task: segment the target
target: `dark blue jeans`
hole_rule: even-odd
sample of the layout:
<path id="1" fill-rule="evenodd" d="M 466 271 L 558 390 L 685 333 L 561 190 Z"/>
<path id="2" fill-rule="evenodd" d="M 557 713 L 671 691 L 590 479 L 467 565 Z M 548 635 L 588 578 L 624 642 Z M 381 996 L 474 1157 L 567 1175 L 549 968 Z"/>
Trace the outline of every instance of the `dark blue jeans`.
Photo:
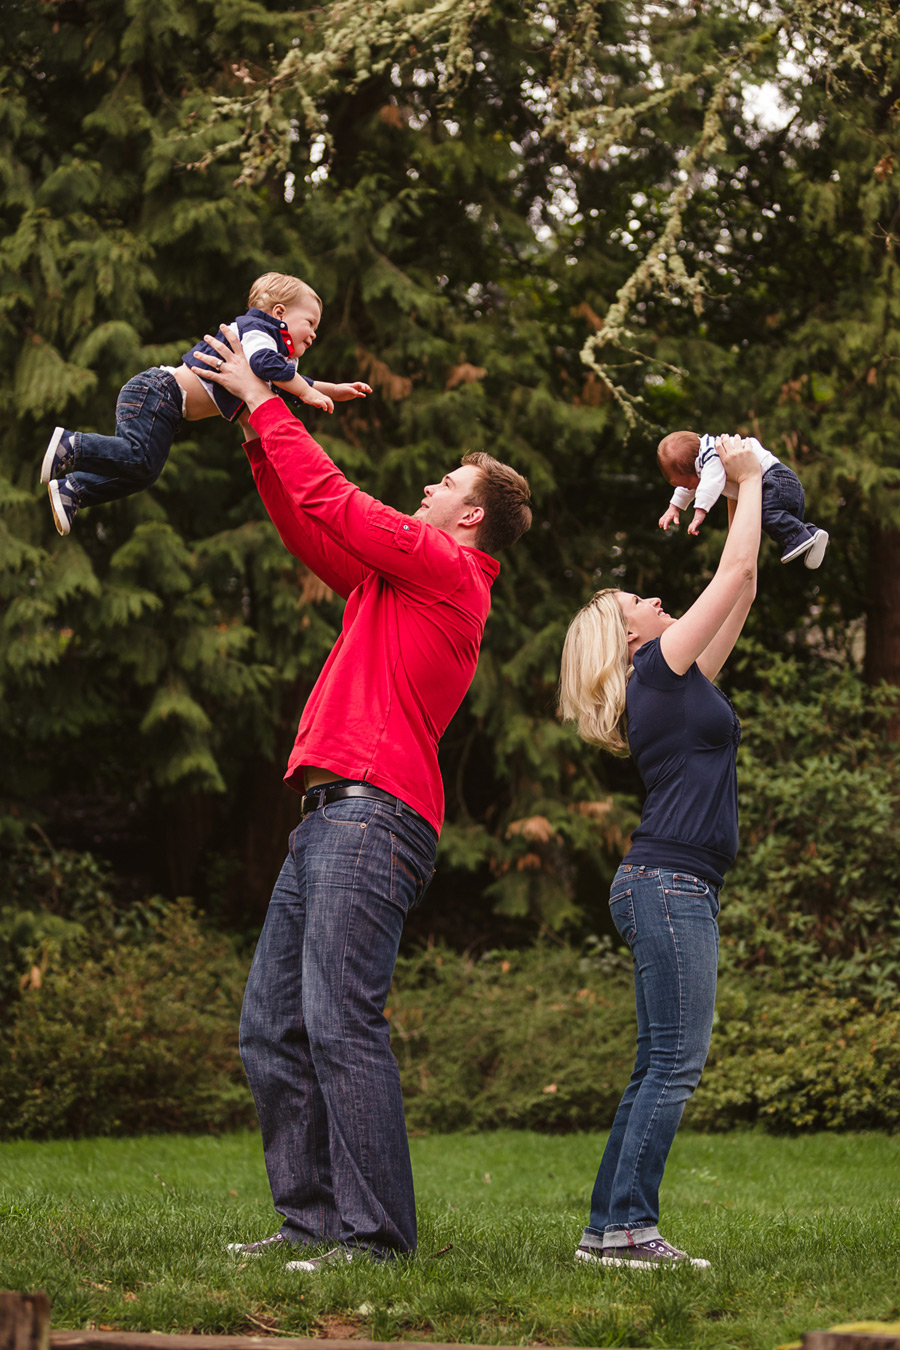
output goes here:
<path id="1" fill-rule="evenodd" d="M 659 1238 L 659 1191 L 668 1155 L 687 1101 L 698 1084 L 708 1051 L 714 1011 L 718 952 L 718 887 L 702 878 L 676 871 L 621 865 L 616 874 L 610 893 L 611 916 L 633 955 L 638 1034 L 635 1067 L 615 1117 L 594 1186 L 589 1224 L 584 1232 L 583 1245 L 606 1248 Z"/>
<path id="2" fill-rule="evenodd" d="M 782 554 L 791 552 L 806 539 L 814 534 L 816 526 L 804 523 L 805 505 L 805 493 L 799 478 L 791 469 L 784 465 L 776 465 L 769 469 L 762 477 L 762 528 L 779 547 Z"/>
<path id="3" fill-rule="evenodd" d="M 73 489 L 79 506 L 90 506 L 115 500 L 151 486 L 157 479 L 168 457 L 173 441 L 182 421 L 182 391 L 173 376 L 160 368 L 152 368 L 132 377 L 119 392 L 116 408 L 116 433 L 113 437 L 84 432 L 72 432 L 74 443 L 73 467 L 65 476 L 67 484 Z"/>
<path id="4" fill-rule="evenodd" d="M 421 899 L 433 874 L 437 837 L 430 825 L 404 804 L 350 798 L 309 813 L 291 835 L 288 856 L 275 887 L 249 976 L 241 1019 L 241 1055 L 259 1115 L 267 1169 L 275 1207 L 283 1217 L 282 1232 L 293 1243 L 332 1241 L 368 1247 L 381 1256 L 415 1249 L 416 1242 L 415 1202 L 398 1067 L 389 1045 L 389 1025 L 384 1014 L 404 920 Z"/>

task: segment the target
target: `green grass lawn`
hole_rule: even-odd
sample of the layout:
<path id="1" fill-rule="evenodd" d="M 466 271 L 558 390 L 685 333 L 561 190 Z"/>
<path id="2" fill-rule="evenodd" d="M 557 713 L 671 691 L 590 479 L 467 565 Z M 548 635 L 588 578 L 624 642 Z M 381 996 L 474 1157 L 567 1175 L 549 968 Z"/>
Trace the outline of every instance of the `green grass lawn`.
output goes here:
<path id="1" fill-rule="evenodd" d="M 284 1256 L 242 1263 L 227 1257 L 225 1243 L 265 1236 L 276 1229 L 257 1136 L 249 1133 L 209 1139 L 159 1136 L 136 1139 L 0 1144 L 0 1288 L 49 1292 L 54 1327 L 110 1327 L 140 1330 L 331 1335 L 473 1343 L 665 1347 L 776 1347 L 812 1329 L 850 1320 L 900 1318 L 900 1139 L 876 1135 L 821 1135 L 781 1139 L 750 1132 L 717 1136 L 684 1134 L 677 1137 L 663 1189 L 663 1232 L 672 1242 L 712 1261 L 712 1269 L 642 1273 L 591 1268 L 573 1261 L 604 1136 L 504 1133 L 418 1138 L 412 1144 L 420 1217 L 420 1249 L 416 1258 L 380 1267 L 362 1262 L 309 1275 L 286 1272 Z"/>

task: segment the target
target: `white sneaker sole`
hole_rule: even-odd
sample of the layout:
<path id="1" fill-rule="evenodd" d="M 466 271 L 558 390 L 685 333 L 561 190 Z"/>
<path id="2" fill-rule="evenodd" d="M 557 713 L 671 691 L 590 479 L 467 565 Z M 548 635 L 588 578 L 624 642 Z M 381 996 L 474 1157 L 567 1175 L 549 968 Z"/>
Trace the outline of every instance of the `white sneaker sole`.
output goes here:
<path id="1" fill-rule="evenodd" d="M 53 480 L 49 483 L 48 490 L 52 514 L 57 531 L 62 536 L 67 536 L 71 529 L 71 523 L 62 502 L 57 481 Z"/>
<path id="2" fill-rule="evenodd" d="M 804 559 L 805 566 L 810 569 L 817 569 L 821 564 L 829 542 L 829 534 L 824 530 L 818 530 L 813 542 Z"/>
<path id="3" fill-rule="evenodd" d="M 40 481 L 42 485 L 47 485 L 51 480 L 53 468 L 59 443 L 64 431 L 63 426 L 57 426 L 53 432 L 42 462 Z"/>

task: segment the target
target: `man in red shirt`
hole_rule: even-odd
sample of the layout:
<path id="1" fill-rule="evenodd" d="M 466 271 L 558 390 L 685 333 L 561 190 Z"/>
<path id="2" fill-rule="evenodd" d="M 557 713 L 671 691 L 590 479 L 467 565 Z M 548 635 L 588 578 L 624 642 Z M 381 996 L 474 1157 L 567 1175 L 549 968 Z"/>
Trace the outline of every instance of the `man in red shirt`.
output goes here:
<path id="1" fill-rule="evenodd" d="M 416 1248 L 414 1192 L 397 1064 L 390 1049 L 385 1007 L 405 917 L 420 901 L 432 877 L 444 803 L 437 743 L 472 682 L 498 564 L 493 554 L 519 537 L 532 523 L 526 479 L 485 453 L 475 454 L 427 488 L 417 512 L 410 517 L 368 496 L 346 478 L 304 428 L 251 372 L 242 352 L 206 338 L 222 359 L 209 375 L 245 401 L 258 438 L 245 446 L 259 492 L 287 548 L 347 601 L 342 630 L 304 709 L 285 780 L 302 794 L 301 822 L 292 834 L 251 969 L 241 1019 L 241 1054 L 257 1107 L 274 1204 L 284 1220 L 278 1233 L 258 1243 L 231 1244 L 238 1256 L 258 1255 L 287 1243 L 303 1248 L 332 1245 L 322 1256 L 306 1250 L 289 1267 L 313 1271 L 321 1262 L 360 1255 L 384 1259 Z"/>

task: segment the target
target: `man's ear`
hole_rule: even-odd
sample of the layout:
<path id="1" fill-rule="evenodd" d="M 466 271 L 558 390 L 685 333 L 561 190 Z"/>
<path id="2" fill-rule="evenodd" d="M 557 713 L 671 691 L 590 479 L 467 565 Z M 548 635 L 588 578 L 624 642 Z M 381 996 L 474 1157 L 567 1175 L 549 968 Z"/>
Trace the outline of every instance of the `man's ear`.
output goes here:
<path id="1" fill-rule="evenodd" d="M 466 528 L 473 528 L 479 526 L 483 520 L 485 515 L 483 506 L 478 505 L 468 505 L 458 524 Z"/>

